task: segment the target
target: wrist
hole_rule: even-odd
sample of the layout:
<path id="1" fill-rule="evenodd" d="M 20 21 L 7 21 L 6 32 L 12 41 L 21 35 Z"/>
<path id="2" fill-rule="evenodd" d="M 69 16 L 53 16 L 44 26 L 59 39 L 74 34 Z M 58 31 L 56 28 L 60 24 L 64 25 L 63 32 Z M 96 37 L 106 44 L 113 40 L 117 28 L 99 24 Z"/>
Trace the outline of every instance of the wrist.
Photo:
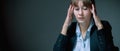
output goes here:
<path id="1" fill-rule="evenodd" d="M 61 31 L 61 34 L 66 35 L 67 34 L 67 30 L 69 25 L 68 24 L 64 24 Z"/>
<path id="2" fill-rule="evenodd" d="M 93 17 L 97 17 L 97 14 L 95 13 L 93 13 Z"/>
<path id="3" fill-rule="evenodd" d="M 67 28 L 65 28 L 63 27 L 61 31 L 61 34 L 66 35 L 67 33 Z"/>
<path id="4" fill-rule="evenodd" d="M 61 30 L 61 34 L 67 36 L 66 32 L 62 32 Z"/>
<path id="5" fill-rule="evenodd" d="M 102 24 L 98 24 L 97 26 L 98 30 L 99 30 L 103 29 L 103 25 Z"/>

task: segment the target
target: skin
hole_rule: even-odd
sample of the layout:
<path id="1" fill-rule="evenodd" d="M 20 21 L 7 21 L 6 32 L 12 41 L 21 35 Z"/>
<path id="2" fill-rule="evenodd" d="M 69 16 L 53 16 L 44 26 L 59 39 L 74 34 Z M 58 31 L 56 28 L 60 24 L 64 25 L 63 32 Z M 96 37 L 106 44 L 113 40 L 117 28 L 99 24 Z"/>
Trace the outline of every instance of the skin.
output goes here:
<path id="1" fill-rule="evenodd" d="M 84 6 L 82 1 L 79 1 L 78 3 L 78 7 L 74 7 L 73 11 L 76 19 L 79 25 L 82 35 L 83 39 L 85 37 L 87 29 L 88 29 L 90 23 L 92 12 L 91 14 L 91 9 L 87 8 L 88 7 Z"/>
<path id="2" fill-rule="evenodd" d="M 97 25 L 98 30 L 104 29 L 103 28 L 103 26 L 100 20 L 95 11 L 95 8 L 93 4 L 92 3 L 92 8 L 88 8 L 85 6 L 84 6 L 82 1 L 79 1 L 78 3 L 78 7 L 73 6 L 75 5 L 70 4 L 70 6 L 69 6 L 66 18 L 62 28 L 61 33 L 62 34 L 66 36 L 67 34 L 66 35 L 68 27 L 71 23 L 73 18 L 72 15 L 74 14 L 77 21 L 79 25 L 81 33 L 82 33 L 82 37 L 84 38 L 86 34 L 86 32 L 90 24 L 90 21 L 92 17 L 91 16 L 93 13 L 93 18 L 95 22 L 96 27 Z"/>

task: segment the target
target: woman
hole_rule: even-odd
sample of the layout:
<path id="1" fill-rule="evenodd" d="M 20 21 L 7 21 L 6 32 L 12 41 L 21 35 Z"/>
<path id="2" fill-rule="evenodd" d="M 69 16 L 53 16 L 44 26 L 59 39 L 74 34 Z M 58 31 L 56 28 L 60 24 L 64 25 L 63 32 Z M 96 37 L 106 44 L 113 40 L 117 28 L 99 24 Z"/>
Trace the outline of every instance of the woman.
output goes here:
<path id="1" fill-rule="evenodd" d="M 94 0 L 72 0 L 68 10 L 66 18 L 64 23 L 60 34 L 54 46 L 53 51 L 116 51 L 115 48 L 114 44 L 113 43 L 111 31 L 111 27 L 109 23 L 106 21 L 101 21 L 97 15 L 96 12 L 95 8 L 95 4 Z M 73 16 L 74 15 L 77 21 L 78 22 L 72 22 Z"/>

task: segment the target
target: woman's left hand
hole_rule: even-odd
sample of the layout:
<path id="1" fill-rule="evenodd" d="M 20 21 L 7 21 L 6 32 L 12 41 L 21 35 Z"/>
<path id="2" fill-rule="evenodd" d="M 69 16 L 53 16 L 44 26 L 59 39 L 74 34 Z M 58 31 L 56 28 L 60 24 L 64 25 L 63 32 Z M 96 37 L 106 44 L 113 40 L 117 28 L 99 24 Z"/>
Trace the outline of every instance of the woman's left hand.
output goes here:
<path id="1" fill-rule="evenodd" d="M 92 7 L 91 12 L 93 14 L 93 18 L 95 22 L 96 27 L 97 25 L 98 30 L 104 29 L 103 28 L 103 26 L 100 19 L 97 15 L 96 12 L 94 5 L 92 3 Z"/>

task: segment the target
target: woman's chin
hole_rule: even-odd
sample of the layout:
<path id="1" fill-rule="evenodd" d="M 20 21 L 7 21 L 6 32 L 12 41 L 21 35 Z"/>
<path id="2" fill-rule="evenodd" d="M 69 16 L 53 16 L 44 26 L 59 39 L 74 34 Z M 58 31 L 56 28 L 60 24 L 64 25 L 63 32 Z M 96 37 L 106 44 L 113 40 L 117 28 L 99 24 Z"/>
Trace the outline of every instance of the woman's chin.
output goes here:
<path id="1" fill-rule="evenodd" d="M 85 21 L 78 21 L 78 23 L 85 23 Z"/>

